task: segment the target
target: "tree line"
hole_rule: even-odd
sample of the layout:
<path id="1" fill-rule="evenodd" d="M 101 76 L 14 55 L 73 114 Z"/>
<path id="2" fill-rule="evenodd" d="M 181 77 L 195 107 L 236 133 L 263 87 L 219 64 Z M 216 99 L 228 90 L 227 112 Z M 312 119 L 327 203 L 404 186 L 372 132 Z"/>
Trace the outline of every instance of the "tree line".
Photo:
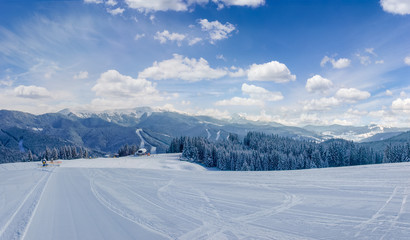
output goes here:
<path id="1" fill-rule="evenodd" d="M 37 155 L 32 153 L 30 149 L 29 151 L 28 149 L 26 161 L 38 161 L 43 159 L 50 160 L 54 160 L 61 159 L 66 160 L 84 158 L 88 158 L 90 157 L 89 150 L 83 147 L 80 147 L 72 145 L 68 145 L 57 148 L 56 147 L 52 148 L 46 147 L 45 151 Z"/>
<path id="2" fill-rule="evenodd" d="M 184 137 L 174 138 L 171 142 L 168 152 L 173 153 L 181 152 L 184 159 L 203 164 L 208 167 L 216 167 L 222 170 L 243 171 L 289 170 L 300 169 L 333 167 L 397 162 L 410 161 L 410 147 L 409 143 L 394 146 L 389 145 L 383 150 L 367 147 L 353 142 L 340 139 L 332 139 L 321 143 L 305 140 L 297 140 L 287 137 L 282 137 L 277 135 L 254 132 L 250 132 L 244 137 L 243 141 L 239 141 L 238 136 L 231 134 L 227 140 L 212 142 L 202 137 Z"/>

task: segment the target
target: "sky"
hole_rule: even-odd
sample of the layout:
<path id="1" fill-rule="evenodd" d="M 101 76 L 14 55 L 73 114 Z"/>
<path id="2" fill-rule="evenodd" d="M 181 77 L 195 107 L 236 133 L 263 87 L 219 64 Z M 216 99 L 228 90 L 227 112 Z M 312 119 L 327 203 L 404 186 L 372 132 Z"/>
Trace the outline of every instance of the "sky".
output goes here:
<path id="1" fill-rule="evenodd" d="M 254 121 L 275 122 L 292 126 L 341 124 L 346 125 L 362 125 L 375 124 L 398 127 L 410 127 L 410 0 L 402 0 L 207 0 L 75 0 L 61 1 L 39 0 L 0 0 L 0 109 L 16 110 L 39 114 L 58 111 L 67 108 L 77 111 L 98 111 L 146 106 L 193 115 L 207 115 L 220 119 L 243 118 Z"/>

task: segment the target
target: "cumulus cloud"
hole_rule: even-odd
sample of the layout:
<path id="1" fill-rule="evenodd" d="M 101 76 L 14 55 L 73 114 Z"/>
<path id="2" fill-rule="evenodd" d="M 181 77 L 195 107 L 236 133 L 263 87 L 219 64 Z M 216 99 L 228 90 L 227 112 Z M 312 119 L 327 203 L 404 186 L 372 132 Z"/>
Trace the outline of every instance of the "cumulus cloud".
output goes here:
<path id="1" fill-rule="evenodd" d="M 404 58 L 404 62 L 405 64 L 410 66 L 410 56 Z"/>
<path id="2" fill-rule="evenodd" d="M 215 3 L 218 4 L 219 8 L 223 7 L 224 6 L 242 6 L 253 7 L 257 7 L 261 6 L 265 4 L 265 0 L 211 0 Z"/>
<path id="3" fill-rule="evenodd" d="M 154 39 L 159 40 L 162 45 L 168 41 L 173 41 L 177 42 L 178 46 L 181 46 L 181 42 L 186 38 L 186 35 L 177 33 L 171 33 L 167 30 L 162 31 L 164 32 L 157 32 L 155 36 L 154 35 Z"/>
<path id="4" fill-rule="evenodd" d="M 78 73 L 73 76 L 74 79 L 87 79 L 88 77 L 88 72 L 86 71 L 82 71 Z"/>
<path id="5" fill-rule="evenodd" d="M 138 11 L 148 13 L 146 12 L 163 11 L 186 11 L 190 10 L 190 7 L 197 4 L 204 5 L 210 2 L 209 0 L 125 0 L 125 2 L 129 8 L 137 9 Z M 253 7 L 257 7 L 261 6 L 265 4 L 265 0 L 212 0 L 212 2 L 216 3 L 219 9 L 220 9 L 226 6 L 232 6 Z M 85 0 L 88 1 L 97 1 L 102 2 L 101 0 Z"/>
<path id="6" fill-rule="evenodd" d="M 384 11 L 395 14 L 403 15 L 410 14 L 410 1 L 406 0 L 381 0 L 380 3 Z"/>
<path id="7" fill-rule="evenodd" d="M 253 81 L 270 81 L 278 83 L 283 83 L 296 80 L 296 76 L 291 74 L 290 70 L 289 70 L 285 64 L 276 61 L 272 61 L 267 63 L 261 64 L 252 64 L 249 69 L 248 72 L 248 80 Z"/>
<path id="8" fill-rule="evenodd" d="M 350 66 L 351 60 L 346 58 L 340 58 L 336 60 L 336 59 L 325 56 L 322 60 L 320 64 L 323 68 L 327 63 L 331 63 L 333 67 L 333 68 L 340 69 L 345 68 L 349 66 Z"/>
<path id="9" fill-rule="evenodd" d="M 134 40 L 138 40 L 146 36 L 145 35 L 144 33 L 142 34 L 136 34 L 134 38 Z"/>
<path id="10" fill-rule="evenodd" d="M 213 43 L 216 41 L 228 38 L 230 33 L 236 29 L 235 26 L 228 22 L 224 24 L 223 24 L 216 20 L 211 22 L 206 19 L 201 19 L 200 18 L 199 23 L 201 26 L 202 31 L 208 32 L 210 38 L 210 42 Z"/>
<path id="11" fill-rule="evenodd" d="M 392 102 L 392 109 L 395 111 L 402 111 L 408 113 L 406 112 L 410 112 L 410 98 L 404 98 L 406 99 L 398 98 Z"/>
<path id="12" fill-rule="evenodd" d="M 245 69 L 239 68 L 232 66 L 231 69 L 232 71 L 229 72 L 229 76 L 232 77 L 242 77 L 247 75 L 247 71 L 243 70 Z"/>
<path id="13" fill-rule="evenodd" d="M 100 4 L 104 2 L 101 0 L 84 0 L 84 3 L 91 3 Z"/>
<path id="14" fill-rule="evenodd" d="M 98 96 L 109 98 L 124 98 L 139 99 L 147 97 L 151 98 L 151 100 L 154 95 L 157 99 L 159 93 L 154 84 L 146 79 L 139 78 L 135 79 L 129 76 L 122 75 L 118 71 L 114 70 L 109 70 L 103 73 L 97 81 L 96 85 L 92 89 L 96 94 Z"/>
<path id="15" fill-rule="evenodd" d="M 151 1 L 143 0 L 125 0 L 125 2 L 128 6 L 129 8 L 136 9 L 141 12 L 163 11 L 169 11 L 167 10 L 178 11 L 187 11 L 188 9 L 188 4 L 185 2 L 181 0 L 154 0 L 156 1 L 150 0 Z"/>
<path id="16" fill-rule="evenodd" d="M 47 98 L 51 97 L 51 95 L 49 91 L 45 88 L 43 87 L 33 86 L 35 85 L 28 86 L 20 85 L 14 89 L 14 92 L 17 97 L 27 98 L 34 99 Z"/>
<path id="17" fill-rule="evenodd" d="M 119 8 L 111 9 L 107 9 L 107 12 L 114 16 L 120 14 L 122 14 L 125 10 L 125 9 L 118 7 Z"/>
<path id="18" fill-rule="evenodd" d="M 241 89 L 243 93 L 248 95 L 253 99 L 257 99 L 267 101 L 278 101 L 283 99 L 283 96 L 281 92 L 271 92 L 267 90 L 264 88 L 253 85 L 249 85 L 245 83 L 244 82 Z"/>
<path id="19" fill-rule="evenodd" d="M 323 78 L 323 77 L 319 75 L 315 75 L 307 80 L 305 88 L 306 88 L 308 92 L 324 92 L 331 88 L 333 85 L 332 81 L 328 80 L 330 79 Z"/>
<path id="20" fill-rule="evenodd" d="M 117 1 L 113 0 L 108 0 L 104 3 L 107 5 L 111 6 L 115 6 L 119 3 Z"/>
<path id="21" fill-rule="evenodd" d="M 206 109 L 200 110 L 195 113 L 195 115 L 200 116 L 212 116 L 213 118 L 220 119 L 230 119 L 232 118 L 229 112 L 225 110 L 226 111 L 221 111 L 217 109 L 211 108 Z"/>
<path id="22" fill-rule="evenodd" d="M 341 88 L 336 92 L 335 96 L 331 97 L 325 97 L 318 99 L 314 99 L 307 101 L 302 102 L 304 105 L 304 111 L 322 111 L 329 110 L 344 103 L 354 103 L 361 100 L 364 100 L 370 97 L 370 92 L 363 91 L 353 88 Z"/>
<path id="23" fill-rule="evenodd" d="M 336 106 L 337 106 L 341 103 L 340 100 L 334 97 L 329 97 L 331 98 L 327 98 L 313 99 L 312 100 L 303 102 L 305 111 L 318 111 L 329 110 Z"/>
<path id="24" fill-rule="evenodd" d="M 259 99 L 245 98 L 237 97 L 233 97 L 232 99 L 226 100 L 217 101 L 215 104 L 215 105 L 220 106 L 263 106 L 265 102 Z"/>
<path id="25" fill-rule="evenodd" d="M 264 105 L 266 101 L 278 101 L 283 99 L 283 96 L 281 92 L 271 92 L 267 90 L 264 88 L 253 85 L 249 85 L 245 83 L 243 83 L 241 89 L 243 94 L 251 96 L 248 98 L 236 97 L 230 98 L 232 99 L 223 100 L 216 102 L 215 105 L 222 106 L 262 106 Z"/>
<path id="26" fill-rule="evenodd" d="M 354 88 L 342 88 L 337 91 L 335 96 L 342 101 L 345 102 L 351 103 L 366 99 L 370 97 L 371 95 L 370 93 L 366 91 L 362 91 Z"/>
<path id="27" fill-rule="evenodd" d="M 215 79 L 220 78 L 228 74 L 226 70 L 217 68 L 215 69 L 210 67 L 208 62 L 202 58 L 198 59 L 192 58 L 191 59 L 177 54 L 174 54 L 172 59 L 165 60 L 161 62 L 154 62 L 152 67 L 147 68 L 138 74 L 140 78 L 148 78 L 156 80 L 173 79 L 180 79 L 193 82 L 202 80 L 207 79 Z"/>
<path id="28" fill-rule="evenodd" d="M 190 45 L 191 46 L 196 44 L 200 42 L 201 40 L 202 42 L 202 38 L 196 37 L 191 39 L 188 41 L 189 46 Z"/>

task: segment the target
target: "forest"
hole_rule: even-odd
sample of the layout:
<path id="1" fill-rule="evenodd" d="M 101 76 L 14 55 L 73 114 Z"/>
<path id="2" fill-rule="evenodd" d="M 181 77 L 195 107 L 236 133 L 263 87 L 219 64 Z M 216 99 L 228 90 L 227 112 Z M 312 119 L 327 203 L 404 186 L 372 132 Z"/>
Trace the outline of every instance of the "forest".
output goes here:
<path id="1" fill-rule="evenodd" d="M 226 140 L 220 141 L 210 141 L 202 137 L 184 137 L 174 138 L 170 144 L 168 152 L 173 153 L 182 153 L 182 159 L 202 164 L 208 167 L 216 167 L 222 170 L 241 171 L 254 171 L 287 170 L 318 168 L 348 166 L 370 164 L 401 162 L 406 162 L 410 161 L 410 146 L 409 142 L 401 144 L 391 145 L 387 145 L 385 149 L 374 149 L 371 147 L 340 139 L 333 139 L 318 143 L 313 141 L 303 140 L 298 140 L 287 137 L 282 137 L 277 135 L 254 132 L 249 132 L 242 141 L 235 134 L 230 134 Z"/>

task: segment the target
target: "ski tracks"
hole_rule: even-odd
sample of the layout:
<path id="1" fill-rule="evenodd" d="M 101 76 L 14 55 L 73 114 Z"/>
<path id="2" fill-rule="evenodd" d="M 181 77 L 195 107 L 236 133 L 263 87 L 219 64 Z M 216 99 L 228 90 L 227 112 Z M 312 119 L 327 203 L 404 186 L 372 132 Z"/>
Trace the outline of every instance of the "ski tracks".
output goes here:
<path id="1" fill-rule="evenodd" d="M 181 240 L 200 239 L 241 239 L 249 237 L 260 239 L 272 239 L 272 236 L 276 236 L 279 239 L 308 239 L 294 234 L 276 230 L 255 224 L 254 221 L 259 220 L 265 217 L 269 217 L 287 210 L 300 203 L 301 199 L 295 195 L 282 191 L 278 192 L 284 195 L 284 199 L 282 203 L 274 207 L 258 211 L 254 213 L 233 218 L 225 214 L 223 208 L 217 208 L 213 202 L 213 199 L 204 190 L 187 186 L 184 187 L 190 189 L 182 193 L 190 196 L 184 197 L 175 197 L 176 189 L 172 189 L 173 181 L 167 184 L 158 190 L 158 195 L 162 201 L 176 212 L 186 213 L 190 216 L 202 222 L 202 225 L 185 233 L 177 238 Z M 249 236 L 249 233 L 257 233 L 259 235 Z"/>
<path id="2" fill-rule="evenodd" d="M 53 172 L 54 168 L 51 168 L 51 170 L 42 171 L 44 174 L 40 179 L 28 193 L 25 197 L 21 202 L 4 226 L 0 230 L 0 239 L 8 239 L 6 240 L 15 239 L 24 239 L 27 230 L 31 222 L 32 218 L 35 214 L 38 204 L 41 200 L 41 198 L 46 187 L 52 172 Z"/>
<path id="3" fill-rule="evenodd" d="M 392 239 L 392 237 L 388 237 L 394 230 L 407 229 L 410 227 L 409 223 L 399 221 L 401 216 L 406 212 L 406 205 L 408 196 L 410 192 L 410 187 L 402 187 L 396 186 L 389 197 L 376 213 L 372 215 L 369 219 L 363 222 L 355 228 L 359 228 L 359 231 L 355 235 L 356 238 L 369 239 L 374 239 L 374 236 L 382 236 L 378 239 Z M 408 216 L 410 214 L 407 212 Z M 373 237 L 373 233 L 375 234 Z"/>
<path id="4" fill-rule="evenodd" d="M 155 233 L 165 238 L 172 239 L 169 234 L 157 227 L 151 222 L 139 216 L 137 216 L 127 209 L 122 207 L 117 203 L 114 202 L 103 196 L 103 194 L 99 192 L 95 183 L 95 177 L 99 173 L 95 173 L 90 176 L 90 188 L 93 194 L 100 203 L 108 209 L 114 213 L 142 227 L 147 230 Z M 145 198 L 144 199 L 141 195 L 137 195 L 142 198 L 146 201 L 157 207 L 161 207 Z M 116 183 L 120 184 L 119 182 Z"/>

